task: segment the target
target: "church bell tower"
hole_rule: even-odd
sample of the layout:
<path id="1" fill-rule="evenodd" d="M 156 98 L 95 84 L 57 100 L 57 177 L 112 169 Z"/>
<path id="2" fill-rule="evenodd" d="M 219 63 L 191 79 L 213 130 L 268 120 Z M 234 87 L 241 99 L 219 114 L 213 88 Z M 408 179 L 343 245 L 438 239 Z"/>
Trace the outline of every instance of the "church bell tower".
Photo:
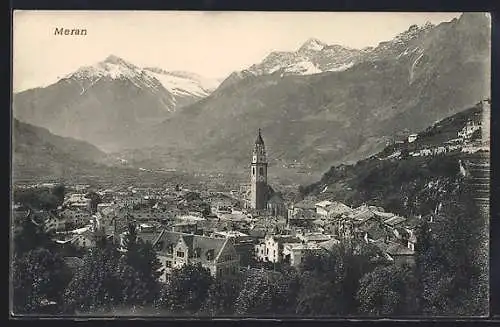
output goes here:
<path id="1" fill-rule="evenodd" d="M 255 142 L 253 152 L 251 164 L 251 195 L 250 202 L 251 208 L 257 210 L 261 210 L 266 209 L 267 201 L 267 170 L 268 166 L 264 142 L 261 135 L 261 130 L 259 129 L 257 138 Z"/>

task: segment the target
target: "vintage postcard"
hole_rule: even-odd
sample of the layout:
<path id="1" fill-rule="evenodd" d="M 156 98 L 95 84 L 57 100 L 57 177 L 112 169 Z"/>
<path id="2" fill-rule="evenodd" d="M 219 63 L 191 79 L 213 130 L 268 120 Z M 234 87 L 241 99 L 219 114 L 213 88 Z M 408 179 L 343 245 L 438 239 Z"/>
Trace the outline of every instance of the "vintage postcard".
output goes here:
<path id="1" fill-rule="evenodd" d="M 205 318 L 282 318 L 341 317 L 376 318 L 485 317 L 489 312 L 490 99 L 491 21 L 489 13 L 275 12 L 101 11 L 15 11 L 13 17 L 12 187 L 10 317 L 39 316 L 144 316 Z"/>

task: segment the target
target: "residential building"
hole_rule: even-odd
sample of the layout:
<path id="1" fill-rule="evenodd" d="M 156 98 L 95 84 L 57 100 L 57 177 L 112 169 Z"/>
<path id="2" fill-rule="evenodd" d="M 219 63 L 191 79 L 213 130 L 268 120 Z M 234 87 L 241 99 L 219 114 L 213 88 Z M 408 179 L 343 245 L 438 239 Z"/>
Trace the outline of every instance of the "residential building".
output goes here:
<path id="1" fill-rule="evenodd" d="M 255 248 L 256 259 L 260 261 L 281 262 L 283 258 L 283 249 L 285 243 L 301 243 L 300 239 L 294 236 L 290 235 L 267 235 L 262 242 L 256 245 Z"/>
<path id="2" fill-rule="evenodd" d="M 187 264 L 195 264 L 199 263 L 210 271 L 211 275 L 218 278 L 228 275 L 234 274 L 239 271 L 239 258 L 236 252 L 233 242 L 230 238 L 220 238 L 174 232 L 162 230 L 153 243 L 153 245 L 158 252 L 158 256 L 165 270 L 165 274 L 161 277 L 164 281 L 167 275 L 171 272 L 173 268 L 179 268 Z"/>
<path id="3" fill-rule="evenodd" d="M 322 201 L 315 204 L 316 212 L 319 216 L 323 217 L 327 217 L 329 212 L 329 208 L 332 204 L 332 202 L 327 200 L 323 201 Z"/>
<path id="4" fill-rule="evenodd" d="M 314 243 L 284 243 L 283 248 L 283 262 L 291 265 L 292 266 L 297 266 L 301 264 L 303 260 L 307 253 L 312 252 L 320 252 L 321 248 L 318 244 Z"/>

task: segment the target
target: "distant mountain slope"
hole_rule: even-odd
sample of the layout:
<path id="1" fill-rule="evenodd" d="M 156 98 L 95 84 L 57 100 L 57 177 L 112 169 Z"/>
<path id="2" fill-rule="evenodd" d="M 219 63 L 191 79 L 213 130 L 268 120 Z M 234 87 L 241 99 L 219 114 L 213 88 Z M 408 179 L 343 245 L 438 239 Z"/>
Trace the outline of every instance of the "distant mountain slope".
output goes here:
<path id="1" fill-rule="evenodd" d="M 46 129 L 23 123 L 14 118 L 12 126 L 13 130 L 13 167 L 14 179 L 18 178 L 47 175 L 64 175 L 97 168 L 101 165 L 110 163 L 111 159 L 106 154 L 90 144 L 83 141 L 57 136 L 51 133 Z"/>
<path id="2" fill-rule="evenodd" d="M 369 158 L 352 165 L 344 165 L 332 166 L 319 181 L 301 188 L 301 195 L 319 200 L 326 199 L 335 199 L 355 206 L 365 203 L 375 204 L 404 215 L 415 214 L 428 214 L 434 211 L 452 189 L 464 183 L 464 172 L 469 171 L 469 163 L 479 161 L 489 165 L 488 152 L 482 152 L 479 147 L 482 143 L 482 127 L 472 131 L 467 137 L 459 137 L 459 133 L 468 125 L 481 125 L 484 119 L 483 102 L 436 123 L 419 133 L 416 141 L 401 140 L 384 148 L 384 150 Z M 470 148 L 476 148 L 476 152 L 470 153 Z"/>
<path id="3" fill-rule="evenodd" d="M 111 183 L 115 185 L 138 182 L 143 183 L 182 182 L 190 181 L 187 177 L 176 173 L 155 172 L 143 169 L 139 169 L 103 152 L 94 146 L 86 142 L 52 134 L 48 130 L 32 125 L 23 123 L 14 118 L 12 125 L 12 158 L 13 182 L 34 181 L 46 181 L 87 182 Z"/>
<path id="4" fill-rule="evenodd" d="M 144 150 L 158 158 L 161 165 L 172 162 L 183 167 L 196 167 L 206 169 L 232 169 L 244 171 L 257 128 L 261 128 L 274 170 L 293 164 L 301 169 L 325 170 L 334 162 L 355 161 L 381 150 L 388 138 L 397 133 L 418 131 L 440 119 L 472 105 L 490 94 L 490 22 L 484 14 L 467 13 L 452 22 L 418 28 L 412 27 L 394 40 L 371 50 L 378 55 L 369 60 L 360 62 L 343 71 L 300 76 L 283 76 L 278 72 L 258 76 L 249 74 L 241 80 L 216 90 L 208 97 L 176 113 L 147 133 L 151 137 L 134 145 L 139 149 L 128 155 L 138 158 L 144 157 Z M 154 154 L 140 146 L 145 143 L 156 146 Z"/>

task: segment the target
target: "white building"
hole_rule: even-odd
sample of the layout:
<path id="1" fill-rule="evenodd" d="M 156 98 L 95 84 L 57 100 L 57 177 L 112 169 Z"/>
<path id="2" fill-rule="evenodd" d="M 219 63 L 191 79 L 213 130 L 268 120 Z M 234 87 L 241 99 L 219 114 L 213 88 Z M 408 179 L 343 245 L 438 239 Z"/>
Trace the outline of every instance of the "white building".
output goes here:
<path id="1" fill-rule="evenodd" d="M 418 136 L 417 134 L 412 134 L 408 136 L 408 143 L 411 143 L 417 140 Z"/>
<path id="2" fill-rule="evenodd" d="M 322 201 L 315 204 L 316 212 L 319 215 L 323 217 L 327 217 L 328 215 L 329 208 L 332 204 L 332 202 L 327 200 L 323 201 Z"/>
<path id="3" fill-rule="evenodd" d="M 301 243 L 300 239 L 291 235 L 269 235 L 265 237 L 262 243 L 255 246 L 255 252 L 257 260 L 263 261 L 276 262 L 281 262 L 283 258 L 283 251 L 285 243 Z"/>

